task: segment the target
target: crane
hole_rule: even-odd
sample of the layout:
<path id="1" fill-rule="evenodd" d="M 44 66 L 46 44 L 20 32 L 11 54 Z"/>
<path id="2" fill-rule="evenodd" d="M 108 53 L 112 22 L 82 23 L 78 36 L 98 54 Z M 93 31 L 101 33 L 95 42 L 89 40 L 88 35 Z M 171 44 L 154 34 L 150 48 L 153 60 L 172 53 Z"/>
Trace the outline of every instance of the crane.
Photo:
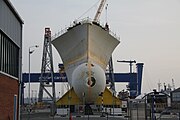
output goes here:
<path id="1" fill-rule="evenodd" d="M 129 60 L 130 61 L 123 60 L 121 61 L 117 60 L 117 62 L 122 62 L 131 64 L 130 65 L 130 73 L 132 73 L 132 63 L 136 63 L 136 61 L 134 59 L 133 61 Z"/>
<path id="2" fill-rule="evenodd" d="M 175 90 L 175 86 L 174 79 L 172 79 L 172 86 L 173 90 Z"/>
<path id="3" fill-rule="evenodd" d="M 101 2 L 95 16 L 93 21 L 96 22 L 98 22 L 99 19 L 101 14 L 106 2 L 106 0 L 101 0 Z"/>

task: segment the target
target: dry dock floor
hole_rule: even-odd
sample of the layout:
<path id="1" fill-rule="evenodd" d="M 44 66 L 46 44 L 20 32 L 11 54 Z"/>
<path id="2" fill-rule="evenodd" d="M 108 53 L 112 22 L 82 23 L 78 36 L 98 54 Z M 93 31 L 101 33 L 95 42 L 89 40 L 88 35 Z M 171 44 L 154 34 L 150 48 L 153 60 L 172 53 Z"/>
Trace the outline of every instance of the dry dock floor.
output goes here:
<path id="1" fill-rule="evenodd" d="M 29 115 L 28 113 L 24 113 L 22 114 L 21 115 L 21 120 L 65 120 L 69 120 L 69 117 L 67 116 L 64 117 L 60 116 L 55 116 L 53 117 L 48 114 L 50 113 L 31 113 L 30 115 L 30 119 L 29 119 Z M 113 116 L 107 115 L 109 116 L 105 115 L 104 117 L 101 117 L 100 113 L 99 115 L 88 115 L 90 116 L 86 115 L 79 115 L 73 114 L 72 116 L 72 120 L 126 120 L 128 119 L 123 117 L 125 116 Z"/>
<path id="2" fill-rule="evenodd" d="M 67 116 L 64 117 L 60 116 L 55 116 L 53 117 L 49 115 L 50 114 L 45 112 L 43 113 L 31 113 L 30 115 L 30 119 L 29 118 L 29 114 L 27 113 L 25 113 L 21 114 L 21 120 L 64 120 L 69 120 L 69 117 Z M 128 120 L 128 118 L 126 118 L 123 116 L 115 116 L 107 115 L 109 116 L 105 115 L 104 117 L 101 117 L 101 114 L 91 115 L 87 116 L 89 115 L 79 115 L 79 116 L 76 114 L 72 114 L 72 119 L 70 120 Z M 179 120 L 179 119 L 176 115 L 175 117 L 169 116 L 164 116 L 160 119 L 163 120 Z"/>

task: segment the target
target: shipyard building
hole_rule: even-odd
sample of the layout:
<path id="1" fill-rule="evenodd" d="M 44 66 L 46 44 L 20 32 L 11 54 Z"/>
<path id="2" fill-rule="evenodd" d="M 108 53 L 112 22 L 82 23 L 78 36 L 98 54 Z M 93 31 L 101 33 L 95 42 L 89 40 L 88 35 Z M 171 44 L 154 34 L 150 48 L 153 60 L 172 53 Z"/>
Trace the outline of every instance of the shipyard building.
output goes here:
<path id="1" fill-rule="evenodd" d="M 19 87 L 21 79 L 21 75 L 22 55 L 22 26 L 23 22 L 19 15 L 18 14 L 9 0 L 0 0 L 0 118 L 1 120 L 12 119 L 18 118 L 19 94 Z"/>

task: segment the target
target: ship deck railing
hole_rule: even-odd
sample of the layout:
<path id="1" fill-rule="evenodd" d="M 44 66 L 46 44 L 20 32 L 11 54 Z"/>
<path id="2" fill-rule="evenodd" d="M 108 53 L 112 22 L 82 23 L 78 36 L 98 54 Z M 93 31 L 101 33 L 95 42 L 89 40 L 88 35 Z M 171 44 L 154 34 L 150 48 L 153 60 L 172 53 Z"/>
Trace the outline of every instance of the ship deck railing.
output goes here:
<path id="1" fill-rule="evenodd" d="M 64 27 L 66 28 L 62 29 L 56 33 L 52 36 L 51 35 L 51 40 L 53 40 L 66 33 L 67 31 L 68 33 L 68 30 L 78 25 L 88 23 L 92 24 L 93 22 L 94 21 L 90 18 L 89 17 L 79 20 L 74 20 L 73 23 L 71 23 L 69 27 Z M 115 33 L 110 30 L 108 30 L 109 34 L 114 37 L 118 40 L 120 40 L 120 37 Z M 104 25 L 99 22 L 97 23 L 95 24 L 97 24 L 101 27 L 105 29 Z"/>

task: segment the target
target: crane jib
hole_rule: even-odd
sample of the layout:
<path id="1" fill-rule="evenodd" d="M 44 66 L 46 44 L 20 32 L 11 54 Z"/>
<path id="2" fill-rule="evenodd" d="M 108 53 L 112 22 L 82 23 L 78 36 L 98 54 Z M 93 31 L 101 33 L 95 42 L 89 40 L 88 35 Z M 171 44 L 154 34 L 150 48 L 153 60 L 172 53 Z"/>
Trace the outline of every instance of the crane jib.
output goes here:
<path id="1" fill-rule="evenodd" d="M 98 9 L 94 18 L 94 22 L 97 22 L 98 21 L 102 11 L 106 2 L 106 0 L 101 0 L 101 2 Z"/>

